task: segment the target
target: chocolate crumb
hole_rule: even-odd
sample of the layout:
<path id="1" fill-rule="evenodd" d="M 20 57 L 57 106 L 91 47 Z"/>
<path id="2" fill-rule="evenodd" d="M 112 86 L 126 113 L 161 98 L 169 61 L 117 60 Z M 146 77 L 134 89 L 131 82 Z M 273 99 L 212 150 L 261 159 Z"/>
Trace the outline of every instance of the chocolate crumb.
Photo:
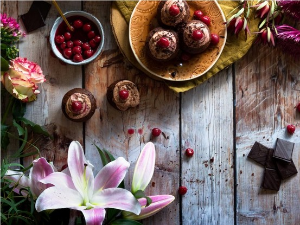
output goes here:
<path id="1" fill-rule="evenodd" d="M 171 73 L 171 76 L 174 77 L 176 76 L 176 72 L 175 71 Z"/>
<path id="2" fill-rule="evenodd" d="M 213 163 L 214 162 L 214 158 L 213 156 L 210 160 L 210 163 Z"/>

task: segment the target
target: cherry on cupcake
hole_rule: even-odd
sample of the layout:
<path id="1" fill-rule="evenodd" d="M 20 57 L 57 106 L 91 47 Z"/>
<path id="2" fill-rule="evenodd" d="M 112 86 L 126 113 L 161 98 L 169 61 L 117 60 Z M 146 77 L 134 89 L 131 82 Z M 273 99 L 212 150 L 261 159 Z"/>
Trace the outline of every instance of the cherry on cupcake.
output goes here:
<path id="1" fill-rule="evenodd" d="M 72 111 L 75 112 L 80 112 L 81 111 L 83 107 L 82 102 L 78 101 L 73 101 L 71 107 L 72 107 Z"/>
<path id="2" fill-rule="evenodd" d="M 75 20 L 73 23 L 74 28 L 78 29 L 82 27 L 83 26 L 83 22 L 80 20 Z"/>
<path id="3" fill-rule="evenodd" d="M 204 15 L 202 11 L 200 10 L 196 10 L 194 13 L 194 18 L 200 20 L 201 20 L 201 19 Z"/>
<path id="4" fill-rule="evenodd" d="M 71 33 L 69 32 L 65 32 L 64 34 L 65 40 L 70 40 L 72 37 Z"/>
<path id="5" fill-rule="evenodd" d="M 90 31 L 88 34 L 88 38 L 91 39 L 95 37 L 95 32 L 94 31 Z"/>
<path id="6" fill-rule="evenodd" d="M 84 55 L 86 58 L 90 58 L 93 54 L 93 50 L 89 49 L 90 50 L 86 50 L 84 51 Z"/>
<path id="7" fill-rule="evenodd" d="M 70 59 L 73 54 L 73 53 L 71 48 L 67 48 L 63 50 L 63 54 L 65 58 Z"/>
<path id="8" fill-rule="evenodd" d="M 210 17 L 206 16 L 204 16 L 199 19 L 208 26 L 210 25 Z"/>
<path id="9" fill-rule="evenodd" d="M 82 41 L 80 40 L 74 40 L 74 42 L 73 42 L 75 46 L 81 46 L 82 45 Z"/>
<path id="10" fill-rule="evenodd" d="M 174 17 L 178 15 L 179 15 L 180 11 L 179 7 L 177 5 L 173 4 L 169 9 L 169 14 Z"/>
<path id="11" fill-rule="evenodd" d="M 65 40 L 64 36 L 62 35 L 57 35 L 55 38 L 55 42 L 58 44 L 60 44 L 64 42 Z"/>
<path id="12" fill-rule="evenodd" d="M 178 190 L 178 193 L 181 195 L 185 195 L 186 194 L 188 189 L 184 186 L 180 186 Z"/>
<path id="13" fill-rule="evenodd" d="M 87 32 L 91 31 L 92 27 L 91 28 L 91 24 L 87 23 L 83 25 L 83 29 L 86 33 Z"/>
<path id="14" fill-rule="evenodd" d="M 203 34 L 201 30 L 194 30 L 192 34 L 192 38 L 196 41 L 198 41 L 202 39 L 203 38 Z"/>
<path id="15" fill-rule="evenodd" d="M 211 34 L 211 42 L 213 45 L 217 45 L 219 42 L 219 36 L 216 34 Z"/>
<path id="16" fill-rule="evenodd" d="M 153 128 L 152 131 L 152 136 L 157 137 L 161 134 L 161 130 L 158 128 Z"/>
<path id="17" fill-rule="evenodd" d="M 83 58 L 81 54 L 75 54 L 73 58 L 74 63 L 75 62 L 79 62 L 83 61 Z"/>
<path id="18" fill-rule="evenodd" d="M 293 134 L 294 134 L 296 127 L 294 125 L 290 124 L 291 125 L 287 125 L 287 132 L 292 135 Z"/>
<path id="19" fill-rule="evenodd" d="M 161 37 L 157 43 L 157 46 L 163 48 L 167 48 L 170 44 L 169 40 L 167 38 L 163 37 Z"/>
<path id="20" fill-rule="evenodd" d="M 67 41 L 67 43 L 66 43 L 68 48 L 72 48 L 74 44 L 72 41 Z"/>
<path id="21" fill-rule="evenodd" d="M 192 157 L 194 153 L 194 150 L 191 148 L 187 148 L 185 151 L 185 155 L 188 157 Z"/>
<path id="22" fill-rule="evenodd" d="M 72 51 L 73 51 L 74 54 L 81 54 L 82 52 L 81 46 L 77 46 L 73 47 Z"/>
<path id="23" fill-rule="evenodd" d="M 119 93 L 119 97 L 124 100 L 126 100 L 129 96 L 129 94 L 128 90 L 122 89 L 124 90 L 120 90 Z"/>

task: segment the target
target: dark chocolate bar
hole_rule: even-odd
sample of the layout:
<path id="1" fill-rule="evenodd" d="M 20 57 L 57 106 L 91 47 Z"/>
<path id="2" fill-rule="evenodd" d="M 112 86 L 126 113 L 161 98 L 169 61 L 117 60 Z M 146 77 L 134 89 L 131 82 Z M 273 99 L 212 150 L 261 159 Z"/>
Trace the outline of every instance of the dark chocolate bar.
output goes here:
<path id="1" fill-rule="evenodd" d="M 248 158 L 252 159 L 254 161 L 263 166 L 265 166 L 266 159 L 267 157 L 270 149 L 263 145 L 258 142 L 255 142 L 248 155 Z"/>
<path id="2" fill-rule="evenodd" d="M 291 162 L 293 150 L 294 148 L 294 143 L 281 139 L 278 138 L 277 140 L 276 147 L 274 152 L 273 157 L 287 162 Z"/>
<path id="3" fill-rule="evenodd" d="M 266 168 L 265 170 L 263 182 L 262 187 L 266 189 L 274 190 L 279 191 L 281 183 L 281 180 L 279 175 L 277 171 L 275 170 Z"/>
<path id="4" fill-rule="evenodd" d="M 28 12 L 28 13 L 21 15 L 21 19 L 22 19 L 24 25 L 27 32 L 28 33 L 29 33 L 41 27 L 45 26 L 45 23 L 43 18 L 40 12 L 37 8 L 33 8 L 33 9 Z"/>
<path id="5" fill-rule="evenodd" d="M 281 179 L 285 179 L 290 177 L 298 173 L 298 172 L 295 165 L 293 161 L 290 162 L 290 163 L 280 160 L 276 160 L 276 165 L 278 170 L 279 176 L 280 174 Z"/>
<path id="6" fill-rule="evenodd" d="M 273 169 L 275 170 L 277 169 L 275 159 L 273 157 L 274 150 L 273 149 L 269 149 L 268 154 L 266 158 L 265 164 L 265 168 Z"/>
<path id="7" fill-rule="evenodd" d="M 48 14 L 51 7 L 51 4 L 47 2 L 43 1 L 33 1 L 33 2 L 30 9 L 29 8 L 29 12 L 34 9 L 35 9 L 35 8 L 39 10 L 42 17 L 45 22 L 46 19 Z"/>

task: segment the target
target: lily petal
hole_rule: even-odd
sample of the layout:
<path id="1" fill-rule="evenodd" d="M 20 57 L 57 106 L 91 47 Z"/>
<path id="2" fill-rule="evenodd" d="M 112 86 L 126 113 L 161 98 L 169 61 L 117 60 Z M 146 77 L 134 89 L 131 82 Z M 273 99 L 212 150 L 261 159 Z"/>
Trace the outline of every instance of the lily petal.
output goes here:
<path id="1" fill-rule="evenodd" d="M 44 190 L 53 185 L 46 185 L 40 182 L 40 180 L 52 173 L 54 172 L 53 167 L 48 163 L 46 159 L 43 157 L 33 161 L 33 166 L 30 171 L 29 178 L 30 182 L 31 180 L 30 188 L 34 198 L 37 198 Z"/>
<path id="2" fill-rule="evenodd" d="M 28 178 L 28 177 L 25 176 L 23 172 L 20 172 L 11 170 L 7 170 L 7 171 L 4 177 L 6 179 L 12 181 L 10 185 L 10 187 L 15 187 L 13 190 L 15 193 L 20 194 L 20 190 L 23 188 L 27 188 L 30 187 L 30 182 Z M 28 194 L 28 192 L 26 191 L 21 191 L 21 194 L 26 197 Z"/>
<path id="3" fill-rule="evenodd" d="M 152 202 L 149 206 L 145 207 L 147 203 L 147 200 L 144 198 L 138 200 L 142 207 L 141 213 L 138 215 L 128 212 L 124 212 L 122 213 L 124 217 L 124 218 L 134 220 L 141 220 L 151 216 L 155 214 L 162 209 L 174 201 L 175 197 L 171 195 L 159 195 L 155 196 L 148 196 L 152 201 Z"/>
<path id="4" fill-rule="evenodd" d="M 76 189 L 73 183 L 72 178 L 68 175 L 64 173 L 60 172 L 55 172 L 40 180 L 41 183 L 48 184 L 52 184 L 56 187 L 58 188 L 62 186 L 64 187 L 68 187 L 68 188 L 76 190 Z"/>
<path id="5" fill-rule="evenodd" d="M 134 193 L 139 190 L 140 190 L 144 191 L 145 189 L 149 183 L 152 177 L 154 172 L 155 160 L 155 147 L 153 143 L 152 142 L 148 142 L 144 147 L 141 152 L 136 164 L 133 176 L 132 185 L 132 193 Z"/>
<path id="6" fill-rule="evenodd" d="M 92 208 L 94 209 L 85 210 L 81 210 L 85 218 L 86 224 L 87 225 L 102 225 L 102 223 L 105 217 L 105 209 L 99 208 Z"/>
<path id="7" fill-rule="evenodd" d="M 83 201 L 83 199 L 80 194 L 76 191 L 72 189 L 68 188 L 62 186 L 58 188 L 54 186 L 47 189 L 43 191 L 41 195 L 38 198 L 35 205 L 36 209 L 38 212 L 49 209 L 71 208 L 77 208 L 82 205 Z"/>
<path id="8" fill-rule="evenodd" d="M 141 207 L 139 203 L 132 194 L 128 191 L 124 189 L 118 188 L 108 188 L 110 189 L 105 189 L 95 194 L 91 200 L 91 202 L 97 209 L 97 206 L 103 208 L 114 208 L 122 210 L 124 210 L 132 212 L 136 214 L 139 214 L 141 210 Z"/>
<path id="9" fill-rule="evenodd" d="M 101 169 L 97 175 L 96 174 L 94 188 L 95 192 L 97 191 L 101 191 L 102 189 L 111 188 L 116 188 L 121 183 L 125 176 L 127 172 L 130 165 L 130 163 L 126 161 L 123 157 L 120 157 L 115 160 L 109 163 Z"/>

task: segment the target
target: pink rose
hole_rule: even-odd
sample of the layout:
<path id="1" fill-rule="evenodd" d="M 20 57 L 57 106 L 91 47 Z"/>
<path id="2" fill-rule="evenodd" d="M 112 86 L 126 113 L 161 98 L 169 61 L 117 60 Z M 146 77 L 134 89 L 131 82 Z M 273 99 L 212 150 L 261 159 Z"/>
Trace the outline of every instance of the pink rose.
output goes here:
<path id="1" fill-rule="evenodd" d="M 19 99 L 25 102 L 28 102 L 36 100 L 36 96 L 39 92 L 37 84 L 45 82 L 45 78 L 41 69 L 40 66 L 33 62 L 29 61 L 25 58 L 18 57 L 15 59 L 10 61 L 9 70 L 3 74 L 2 82 L 7 91 L 12 94 L 15 98 Z"/>

